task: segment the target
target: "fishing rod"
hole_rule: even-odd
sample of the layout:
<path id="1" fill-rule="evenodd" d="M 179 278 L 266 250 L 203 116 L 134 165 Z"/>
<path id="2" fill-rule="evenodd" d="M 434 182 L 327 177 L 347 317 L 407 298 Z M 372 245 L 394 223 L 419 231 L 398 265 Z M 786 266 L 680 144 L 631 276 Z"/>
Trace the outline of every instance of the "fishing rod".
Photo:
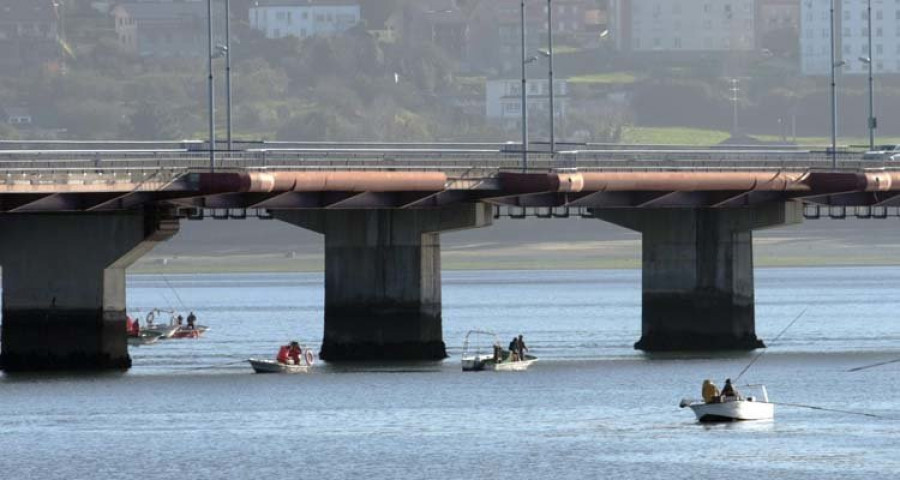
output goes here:
<path id="1" fill-rule="evenodd" d="M 792 320 L 770 343 L 775 343 L 783 334 L 806 313 L 809 307 L 805 307 L 803 311 Z M 757 354 L 745 368 L 735 378 L 734 382 L 737 382 L 746 371 L 767 351 L 763 350 Z"/>
<path id="2" fill-rule="evenodd" d="M 774 405 L 788 407 L 803 408 L 815 410 L 846 414 L 863 416 L 880 419 L 893 420 L 895 421 L 900 420 L 900 418 L 884 416 L 870 413 L 846 410 L 821 407 L 817 406 L 792 403 L 768 402 Z"/>
<path id="3" fill-rule="evenodd" d="M 900 358 L 892 360 L 886 361 L 859 367 L 856 367 L 848 370 L 848 372 L 856 372 L 868 369 L 886 365 L 896 363 L 900 363 Z"/>
<path id="4" fill-rule="evenodd" d="M 182 300 L 176 289 L 172 286 L 167 277 L 163 274 L 160 276 L 162 276 L 164 280 L 167 285 L 171 290 L 180 304 L 183 310 L 187 310 L 187 308 L 185 304 Z"/>

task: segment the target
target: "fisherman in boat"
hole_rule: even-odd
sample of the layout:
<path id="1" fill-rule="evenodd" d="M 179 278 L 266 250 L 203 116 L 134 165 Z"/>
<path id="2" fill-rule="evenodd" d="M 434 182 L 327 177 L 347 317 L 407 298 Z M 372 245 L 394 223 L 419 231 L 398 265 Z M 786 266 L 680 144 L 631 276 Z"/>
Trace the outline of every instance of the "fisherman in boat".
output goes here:
<path id="1" fill-rule="evenodd" d="M 187 324 L 189 329 L 193 329 L 195 328 L 196 318 L 195 314 L 192 312 L 190 312 L 187 318 Z"/>
<path id="2" fill-rule="evenodd" d="M 288 364 L 290 357 L 290 345 L 282 345 L 279 349 L 276 359 L 277 362 L 283 364 Z"/>
<path id="3" fill-rule="evenodd" d="M 739 399 L 740 395 L 736 388 L 733 386 L 730 378 L 725 380 L 725 384 L 721 392 L 721 396 L 724 398 L 730 398 Z"/>
<path id="4" fill-rule="evenodd" d="M 183 317 L 179 314 L 176 318 L 176 324 L 178 325 L 182 325 L 183 321 Z"/>
<path id="5" fill-rule="evenodd" d="M 707 379 L 703 381 L 702 390 L 702 398 L 705 403 L 718 403 L 720 399 L 720 393 L 718 388 L 711 380 Z"/>
<path id="6" fill-rule="evenodd" d="M 513 337 L 508 346 L 510 353 L 510 361 L 517 361 L 519 357 L 518 356 L 518 342 L 516 337 Z"/>
<path id="7" fill-rule="evenodd" d="M 288 355 L 295 365 L 300 365 L 301 361 L 300 359 L 302 355 L 302 349 L 297 341 L 292 341 L 289 346 L 289 350 Z"/>
<path id="8" fill-rule="evenodd" d="M 518 354 L 520 360 L 525 360 L 525 351 L 529 350 L 525 344 L 521 333 L 516 340 L 516 345 Z"/>

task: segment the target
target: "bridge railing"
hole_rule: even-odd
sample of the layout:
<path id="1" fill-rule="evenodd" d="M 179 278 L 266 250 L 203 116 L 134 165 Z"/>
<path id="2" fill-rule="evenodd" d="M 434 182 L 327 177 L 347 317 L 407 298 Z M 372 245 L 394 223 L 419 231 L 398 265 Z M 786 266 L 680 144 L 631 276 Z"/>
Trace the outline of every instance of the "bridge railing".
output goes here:
<path id="1" fill-rule="evenodd" d="M 521 153 L 467 150 L 384 150 L 322 149 L 318 150 L 264 150 L 217 153 L 215 168 L 220 171 L 278 170 L 441 170 L 452 176 L 476 172 L 490 176 L 501 170 L 523 171 Z M 827 152 L 788 150 L 756 151 L 702 150 L 651 150 L 622 149 L 618 150 L 592 150 L 560 152 L 554 156 L 542 151 L 529 154 L 528 171 L 539 172 L 570 168 L 589 170 L 727 170 L 772 169 L 792 170 L 831 169 L 833 160 Z M 30 174 L 46 175 L 103 174 L 124 176 L 145 175 L 158 170 L 177 172 L 208 171 L 210 166 L 209 153 L 163 150 L 146 151 L 138 150 L 108 151 L 0 151 L 0 175 Z M 842 152 L 836 158 L 840 169 L 880 168 L 900 169 L 900 163 L 862 160 L 860 155 Z"/>

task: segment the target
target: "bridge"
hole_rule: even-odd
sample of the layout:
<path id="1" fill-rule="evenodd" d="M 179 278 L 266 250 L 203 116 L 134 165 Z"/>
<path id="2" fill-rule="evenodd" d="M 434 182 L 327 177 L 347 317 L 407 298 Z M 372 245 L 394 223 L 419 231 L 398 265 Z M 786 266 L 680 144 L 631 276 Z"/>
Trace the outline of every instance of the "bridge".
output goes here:
<path id="1" fill-rule="evenodd" d="M 434 360 L 446 357 L 442 336 L 440 257 L 440 232 L 490 226 L 498 209 L 566 216 L 570 210 L 643 233 L 642 336 L 634 347 L 648 351 L 691 350 L 746 350 L 765 346 L 755 334 L 752 231 L 804 221 L 804 209 L 853 207 L 875 215 L 900 205 L 900 168 L 864 160 L 849 151 L 836 156 L 801 148 L 769 149 L 605 148 L 565 150 L 554 155 L 536 150 L 523 165 L 521 152 L 503 145 L 456 145 L 451 148 L 425 148 L 415 145 L 264 145 L 247 145 L 242 151 L 218 152 L 214 172 L 207 154 L 194 145 L 165 148 L 127 144 L 117 149 L 67 148 L 0 148 L 0 260 L 3 288 L 2 368 L 7 371 L 129 368 L 125 331 L 125 269 L 157 244 L 177 234 L 180 219 L 201 217 L 242 218 L 249 214 L 266 215 L 325 236 L 325 328 L 321 356 L 326 361 Z"/>

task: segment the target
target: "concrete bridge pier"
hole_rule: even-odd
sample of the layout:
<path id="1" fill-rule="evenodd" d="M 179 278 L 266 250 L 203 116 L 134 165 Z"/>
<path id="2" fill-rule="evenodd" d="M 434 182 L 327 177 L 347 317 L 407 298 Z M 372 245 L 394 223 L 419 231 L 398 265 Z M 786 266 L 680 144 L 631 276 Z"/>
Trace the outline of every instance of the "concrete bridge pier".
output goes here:
<path id="1" fill-rule="evenodd" d="M 643 234 L 642 315 L 642 337 L 635 345 L 636 349 L 653 352 L 671 351 L 749 350 L 766 347 L 756 336 L 752 238 L 753 230 L 802 222 L 802 204 L 797 201 L 730 209 L 694 208 L 621 209 L 600 209 L 593 211 L 598 218 Z"/>
<path id="2" fill-rule="evenodd" d="M 128 369 L 132 364 L 127 350 L 125 269 L 159 242 L 169 238 L 178 231 L 178 221 L 153 211 L 128 211 L 130 212 L 65 214 L 61 213 L 0 215 L 0 264 L 2 268 L 2 353 L 0 363 L 5 371 L 55 371 Z"/>
<path id="3" fill-rule="evenodd" d="M 325 320 L 324 336 L 320 357 L 328 362 L 383 360 L 425 361 L 440 360 L 447 356 L 442 334 L 440 243 L 440 232 L 488 226 L 492 221 L 491 205 L 478 203 L 431 209 L 403 210 L 286 210 L 272 212 L 276 218 L 325 235 Z"/>

